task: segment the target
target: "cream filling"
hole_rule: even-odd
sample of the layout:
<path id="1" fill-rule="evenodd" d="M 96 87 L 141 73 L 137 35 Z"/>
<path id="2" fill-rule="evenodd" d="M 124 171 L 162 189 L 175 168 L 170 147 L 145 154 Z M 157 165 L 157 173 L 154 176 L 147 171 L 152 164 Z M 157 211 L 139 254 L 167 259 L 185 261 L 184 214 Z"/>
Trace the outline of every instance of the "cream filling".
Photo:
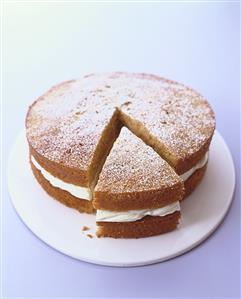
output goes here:
<path id="1" fill-rule="evenodd" d="M 174 213 L 176 211 L 180 211 L 180 205 L 178 201 L 166 206 L 165 206 L 161 208 L 153 209 L 133 210 L 132 210 L 121 212 L 102 210 L 97 210 L 96 217 L 96 221 L 99 222 L 101 221 L 106 222 L 132 222 L 142 218 L 148 215 L 151 216 L 163 216 Z"/>
<path id="2" fill-rule="evenodd" d="M 132 210 L 125 212 L 116 212 L 104 210 L 97 210 L 96 219 L 97 221 L 122 222 L 134 221 L 142 218 L 147 215 L 154 216 L 164 216 L 172 213 L 177 210 L 181 210 L 178 202 L 174 202 L 176 203 L 157 209 Z M 74 196 L 78 198 L 87 200 L 91 200 L 92 197 L 90 188 L 78 186 L 73 184 L 67 183 L 57 178 L 52 175 L 42 167 L 39 164 L 33 156 L 31 156 L 31 160 L 34 165 L 41 173 L 46 180 L 53 186 L 61 189 L 68 192 Z M 208 160 L 209 152 L 206 152 L 205 156 L 192 168 L 188 171 L 179 176 L 185 181 L 198 169 L 204 167 Z"/>
<path id="3" fill-rule="evenodd" d="M 78 198 L 87 200 L 91 200 L 91 193 L 90 188 L 78 186 L 70 183 L 67 183 L 57 178 L 52 175 L 42 167 L 39 164 L 33 156 L 31 156 L 31 160 L 34 165 L 41 173 L 46 180 L 53 186 L 61 189 L 68 192 L 74 196 Z"/>
<path id="4" fill-rule="evenodd" d="M 209 152 L 206 152 L 205 156 L 192 168 L 186 172 L 179 176 L 181 177 L 183 181 L 185 181 L 197 170 L 203 167 L 204 167 L 208 160 Z"/>

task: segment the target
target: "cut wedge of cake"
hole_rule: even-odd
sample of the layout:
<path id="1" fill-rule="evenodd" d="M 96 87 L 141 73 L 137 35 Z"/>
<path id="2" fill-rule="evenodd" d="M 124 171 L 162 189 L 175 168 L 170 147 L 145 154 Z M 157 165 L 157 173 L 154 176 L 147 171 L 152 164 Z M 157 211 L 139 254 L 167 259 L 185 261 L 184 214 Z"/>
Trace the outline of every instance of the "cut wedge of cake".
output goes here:
<path id="1" fill-rule="evenodd" d="M 154 235 L 173 230 L 177 226 L 180 215 L 180 209 L 179 202 L 182 198 L 184 194 L 184 187 L 183 182 L 175 172 L 152 148 L 148 146 L 140 139 L 134 135 L 126 128 L 122 128 L 121 132 L 114 145 L 104 165 L 94 192 L 94 198 L 93 205 L 97 211 L 96 216 L 98 227 L 98 235 L 119 238 L 126 238 L 130 237 L 135 238 Z"/>

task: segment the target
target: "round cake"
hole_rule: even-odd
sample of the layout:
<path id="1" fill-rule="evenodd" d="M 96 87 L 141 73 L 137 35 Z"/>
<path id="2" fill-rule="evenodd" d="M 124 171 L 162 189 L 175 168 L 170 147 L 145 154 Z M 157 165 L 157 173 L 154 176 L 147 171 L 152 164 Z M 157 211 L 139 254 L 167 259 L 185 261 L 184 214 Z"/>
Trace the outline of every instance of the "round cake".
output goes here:
<path id="1" fill-rule="evenodd" d="M 145 237 L 165 233 L 178 227 L 180 216 L 180 202 L 193 191 L 202 179 L 207 168 L 209 147 L 215 128 L 215 117 L 210 105 L 199 93 L 181 84 L 153 75 L 116 72 L 115 73 L 91 74 L 78 79 L 65 82 L 53 87 L 30 106 L 26 118 L 26 131 L 29 148 L 30 163 L 33 173 L 46 192 L 67 206 L 88 213 L 96 213 L 97 233 L 98 237 L 129 238 Z"/>

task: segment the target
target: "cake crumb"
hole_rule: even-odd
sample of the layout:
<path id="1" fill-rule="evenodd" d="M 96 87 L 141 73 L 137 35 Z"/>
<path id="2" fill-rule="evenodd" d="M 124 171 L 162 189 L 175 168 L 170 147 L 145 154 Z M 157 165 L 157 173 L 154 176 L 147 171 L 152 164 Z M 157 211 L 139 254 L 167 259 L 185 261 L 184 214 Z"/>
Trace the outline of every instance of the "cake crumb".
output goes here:
<path id="1" fill-rule="evenodd" d="M 92 239 L 93 237 L 93 235 L 91 234 L 87 234 L 87 238 L 88 237 Z"/>
<path id="2" fill-rule="evenodd" d="M 82 229 L 82 231 L 86 231 L 90 229 L 88 226 L 83 226 Z"/>

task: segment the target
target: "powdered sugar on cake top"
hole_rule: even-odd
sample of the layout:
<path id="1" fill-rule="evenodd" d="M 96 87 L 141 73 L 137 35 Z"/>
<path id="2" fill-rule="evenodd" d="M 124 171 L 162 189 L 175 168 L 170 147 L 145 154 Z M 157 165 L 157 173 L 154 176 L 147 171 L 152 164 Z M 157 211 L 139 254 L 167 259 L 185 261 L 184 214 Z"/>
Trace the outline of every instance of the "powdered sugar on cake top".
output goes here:
<path id="1" fill-rule="evenodd" d="M 102 169 L 95 191 L 103 191 L 113 193 L 125 193 L 128 198 L 128 193 L 137 192 L 149 191 L 153 190 L 157 191 L 159 188 L 162 192 L 166 188 L 170 188 L 180 182 L 180 178 L 170 166 L 149 146 L 144 143 L 141 139 L 137 137 L 126 128 L 123 127 Z"/>
<path id="2" fill-rule="evenodd" d="M 106 74 L 94 74 L 86 76 L 78 80 L 74 80 L 63 83 L 54 87 L 35 102 L 30 108 L 26 119 L 27 137 L 30 144 L 37 152 L 49 160 L 71 167 L 87 170 L 90 164 L 103 131 L 117 108 L 124 113 L 142 123 L 150 132 L 164 143 L 170 150 L 183 159 L 199 150 L 212 135 L 215 127 L 214 115 L 207 101 L 200 94 L 181 84 L 151 75 L 122 73 L 110 73 Z"/>

